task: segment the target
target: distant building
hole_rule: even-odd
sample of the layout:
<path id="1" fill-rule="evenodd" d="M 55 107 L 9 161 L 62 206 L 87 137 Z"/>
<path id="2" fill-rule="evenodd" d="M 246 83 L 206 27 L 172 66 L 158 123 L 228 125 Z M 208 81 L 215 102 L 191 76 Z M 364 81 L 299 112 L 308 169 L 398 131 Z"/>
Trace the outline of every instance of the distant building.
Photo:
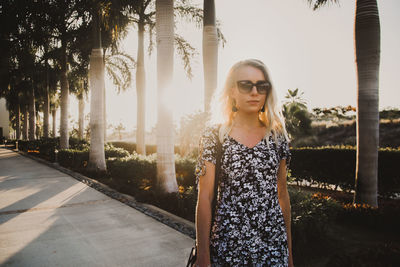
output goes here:
<path id="1" fill-rule="evenodd" d="M 4 98 L 0 98 L 0 140 L 3 140 L 3 138 L 9 139 L 10 138 L 9 127 L 9 112 L 6 108 L 6 99 Z"/>

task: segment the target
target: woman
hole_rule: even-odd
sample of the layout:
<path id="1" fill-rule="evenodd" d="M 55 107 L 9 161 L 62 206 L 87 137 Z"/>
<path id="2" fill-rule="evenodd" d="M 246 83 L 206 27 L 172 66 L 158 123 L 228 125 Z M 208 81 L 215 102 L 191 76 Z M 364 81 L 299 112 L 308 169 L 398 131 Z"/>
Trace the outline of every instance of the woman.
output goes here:
<path id="1" fill-rule="evenodd" d="M 198 200 L 196 212 L 197 254 L 196 266 L 293 266 L 291 249 L 290 204 L 286 182 L 287 168 L 290 162 L 291 155 L 288 144 L 288 138 L 282 114 L 277 105 L 277 97 L 265 65 L 259 60 L 251 59 L 238 62 L 229 71 L 222 94 L 218 101 L 222 111 L 223 119 L 221 124 L 215 124 L 206 128 L 201 139 L 199 155 L 196 170 L 198 193 Z M 222 143 L 222 149 L 218 184 L 219 190 L 218 195 L 214 196 L 214 187 L 216 156 L 216 148 L 218 140 Z M 216 196 L 217 200 L 214 221 L 211 222 L 212 200 Z"/>

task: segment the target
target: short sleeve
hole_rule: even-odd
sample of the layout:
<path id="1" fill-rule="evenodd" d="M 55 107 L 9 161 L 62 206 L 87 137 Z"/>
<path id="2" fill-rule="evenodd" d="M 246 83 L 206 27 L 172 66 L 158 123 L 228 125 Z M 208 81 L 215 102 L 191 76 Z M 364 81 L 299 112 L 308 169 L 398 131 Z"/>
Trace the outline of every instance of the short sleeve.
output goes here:
<path id="1" fill-rule="evenodd" d="M 291 160 L 291 152 L 289 146 L 289 144 L 285 137 L 282 135 L 280 135 L 279 140 L 279 156 L 280 160 L 285 159 L 286 159 L 286 163 L 287 169 L 289 168 Z"/>
<path id="2" fill-rule="evenodd" d="M 198 187 L 199 177 L 205 175 L 206 171 L 205 161 L 212 162 L 215 166 L 216 162 L 216 158 L 217 150 L 216 152 L 218 133 L 218 128 L 214 127 L 207 127 L 204 131 L 201 138 L 200 137 L 199 152 L 195 170 L 196 182 L 196 187 Z"/>

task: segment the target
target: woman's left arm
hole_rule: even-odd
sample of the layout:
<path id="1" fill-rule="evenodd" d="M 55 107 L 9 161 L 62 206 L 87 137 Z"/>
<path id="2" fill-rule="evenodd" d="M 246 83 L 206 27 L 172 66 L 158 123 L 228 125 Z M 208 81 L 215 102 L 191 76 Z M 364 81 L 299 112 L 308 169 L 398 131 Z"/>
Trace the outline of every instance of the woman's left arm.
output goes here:
<path id="1" fill-rule="evenodd" d="M 279 166 L 277 178 L 278 198 L 284 218 L 285 223 L 286 227 L 288 244 L 289 254 L 289 267 L 294 266 L 293 261 L 292 251 L 291 224 L 291 212 L 290 199 L 289 194 L 287 188 L 287 178 L 286 163 L 286 159 L 282 159 Z"/>

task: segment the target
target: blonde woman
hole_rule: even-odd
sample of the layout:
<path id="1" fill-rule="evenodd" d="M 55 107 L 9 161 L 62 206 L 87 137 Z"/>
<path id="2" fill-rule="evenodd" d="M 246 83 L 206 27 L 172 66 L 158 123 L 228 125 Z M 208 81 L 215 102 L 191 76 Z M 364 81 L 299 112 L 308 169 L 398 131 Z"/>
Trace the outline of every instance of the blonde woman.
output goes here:
<path id="1" fill-rule="evenodd" d="M 248 59 L 237 63 L 230 69 L 221 95 L 216 102 L 222 116 L 221 124 L 215 123 L 205 129 L 200 142 L 199 156 L 196 169 L 198 196 L 196 213 L 197 255 L 196 266 L 293 266 L 291 247 L 290 204 L 286 178 L 291 156 L 289 148 L 289 141 L 282 114 L 278 106 L 276 93 L 265 65 L 260 60 Z M 218 185 L 219 189 L 217 196 L 214 196 L 215 169 L 217 157 L 216 149 L 218 138 L 222 145 Z M 214 219 L 212 223 L 212 199 L 217 198 Z M 214 110 L 213 117 L 218 114 Z"/>

